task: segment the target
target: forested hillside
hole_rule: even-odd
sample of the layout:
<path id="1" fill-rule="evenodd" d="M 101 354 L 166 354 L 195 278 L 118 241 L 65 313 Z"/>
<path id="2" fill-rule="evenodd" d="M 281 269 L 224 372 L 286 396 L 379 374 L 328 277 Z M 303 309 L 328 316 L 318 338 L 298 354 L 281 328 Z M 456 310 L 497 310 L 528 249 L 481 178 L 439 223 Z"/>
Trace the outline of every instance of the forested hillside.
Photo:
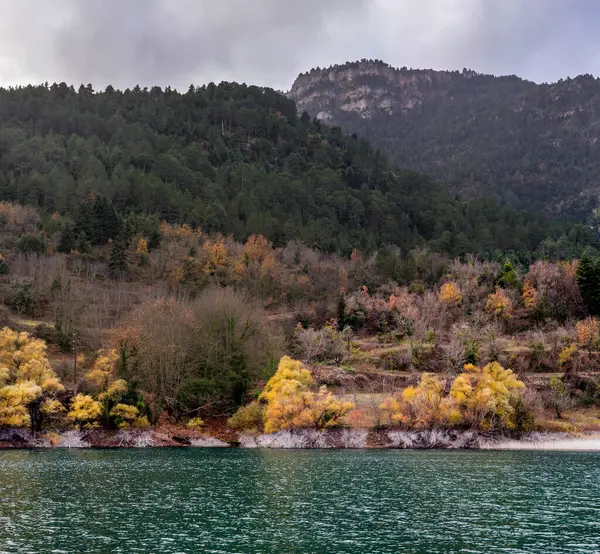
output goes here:
<path id="1" fill-rule="evenodd" d="M 166 444 L 205 440 L 207 429 L 232 442 L 248 433 L 345 428 L 378 438 L 380 428 L 521 431 L 539 428 L 573 431 L 598 429 L 600 321 L 585 316 L 599 314 L 600 268 L 596 235 L 591 227 L 573 226 L 500 207 L 490 200 L 459 201 L 426 176 L 396 169 L 364 140 L 297 113 L 296 104 L 271 90 L 226 83 L 178 93 L 167 89 L 95 92 L 59 85 L 0 91 L 0 352 L 0 441 L 21 428 L 21 445 L 70 444 L 71 438 L 104 446 Z M 476 392 L 468 402 L 463 396 L 469 386 Z M 580 264 L 572 258 L 587 251 Z"/>
<path id="2" fill-rule="evenodd" d="M 298 117 L 295 103 L 273 90 L 231 83 L 193 88 L 183 94 L 167 88 L 93 91 L 91 84 L 78 90 L 63 84 L 0 90 L 0 199 L 37 206 L 44 212 L 62 214 L 60 251 L 85 251 L 88 246 L 119 239 L 123 233 L 156 235 L 159 220 L 198 226 L 208 232 L 222 232 L 243 240 L 253 233 L 261 233 L 280 246 L 294 239 L 321 250 L 349 255 L 354 248 L 366 251 L 388 244 L 398 245 L 404 252 L 421 245 L 456 256 L 472 251 L 487 254 L 510 250 L 560 257 L 576 255 L 596 239 L 590 229 L 582 227 L 575 229 L 504 209 L 489 201 L 459 202 L 425 176 L 395 169 L 363 139 L 342 134 L 338 127 L 329 127 L 307 117 Z"/>
<path id="3" fill-rule="evenodd" d="M 453 72 L 428 70 L 396 69 L 380 61 L 364 60 L 312 71 L 300 75 L 288 95 L 298 102 L 299 108 L 331 124 L 341 125 L 346 132 L 357 132 L 387 153 L 395 163 L 436 176 L 463 199 L 478 197 L 495 198 L 506 206 L 550 214 L 573 215 L 586 220 L 598 205 L 600 116 L 600 81 L 589 75 L 540 85 L 512 76 L 497 77 L 466 70 Z"/>

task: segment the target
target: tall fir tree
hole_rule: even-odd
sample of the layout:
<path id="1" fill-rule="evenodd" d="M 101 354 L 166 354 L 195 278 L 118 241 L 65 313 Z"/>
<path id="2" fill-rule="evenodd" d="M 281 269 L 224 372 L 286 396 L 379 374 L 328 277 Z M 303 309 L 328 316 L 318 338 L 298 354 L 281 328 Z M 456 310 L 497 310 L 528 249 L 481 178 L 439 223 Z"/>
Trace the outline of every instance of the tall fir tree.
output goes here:
<path id="1" fill-rule="evenodd" d="M 110 275 L 113 278 L 120 278 L 127 272 L 127 255 L 125 242 L 121 237 L 112 243 L 108 263 Z"/>
<path id="2" fill-rule="evenodd" d="M 588 311 L 592 315 L 600 315 L 600 258 L 594 260 L 584 252 L 577 269 L 576 277 L 580 292 Z"/>
<path id="3" fill-rule="evenodd" d="M 57 252 L 68 254 L 75 249 L 76 245 L 76 239 L 77 239 L 73 225 L 70 224 L 66 224 L 63 229 L 57 247 Z"/>

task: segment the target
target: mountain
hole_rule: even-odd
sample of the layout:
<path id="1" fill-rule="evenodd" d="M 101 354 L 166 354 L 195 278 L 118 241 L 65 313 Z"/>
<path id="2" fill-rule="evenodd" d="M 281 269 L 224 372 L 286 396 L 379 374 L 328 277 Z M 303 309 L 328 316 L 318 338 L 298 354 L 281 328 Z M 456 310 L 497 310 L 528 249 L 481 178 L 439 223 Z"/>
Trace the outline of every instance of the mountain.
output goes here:
<path id="1" fill-rule="evenodd" d="M 359 133 L 388 154 L 394 163 L 437 176 L 460 198 L 493 197 L 508 206 L 548 214 L 572 215 L 583 219 L 597 206 L 600 187 L 600 80 L 587 75 L 550 84 L 536 84 L 514 76 L 495 77 L 466 70 L 454 72 L 395 68 L 380 61 L 363 60 L 322 69 L 314 69 L 298 77 L 287 95 L 298 104 L 298 109 L 327 123 L 341 126 L 346 132 Z"/>
<path id="2" fill-rule="evenodd" d="M 243 240 L 252 234 L 263 234 L 279 246 L 295 239 L 324 251 L 335 251 L 348 255 L 355 249 L 370 251 L 390 243 L 405 251 L 421 246 L 453 255 L 513 250 L 530 251 L 538 249 L 546 237 L 558 238 L 566 227 L 504 208 L 488 200 L 460 202 L 450 196 L 445 187 L 420 174 L 396 169 L 364 140 L 304 116 L 298 117 L 295 102 L 270 89 L 231 83 L 190 88 L 186 93 L 162 88 L 94 91 L 90 84 L 76 90 L 65 83 L 0 90 L 0 200 L 32 204 L 49 214 L 55 212 L 73 220 L 73 225 L 65 228 L 61 249 L 68 252 L 74 244 L 101 244 L 116 238 L 123 228 L 144 228 L 144 235 L 160 219 L 198 226 L 208 232 L 222 232 Z M 558 256 L 571 255 L 594 238 L 588 229 L 578 228 L 559 249 Z"/>

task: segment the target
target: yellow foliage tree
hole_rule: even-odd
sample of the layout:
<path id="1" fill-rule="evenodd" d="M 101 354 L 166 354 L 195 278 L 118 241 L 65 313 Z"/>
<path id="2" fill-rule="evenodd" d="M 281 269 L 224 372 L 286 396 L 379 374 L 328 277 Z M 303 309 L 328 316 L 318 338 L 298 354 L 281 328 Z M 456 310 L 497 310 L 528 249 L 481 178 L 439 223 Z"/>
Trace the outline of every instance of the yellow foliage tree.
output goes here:
<path id="1" fill-rule="evenodd" d="M 99 427 L 98 420 L 103 415 L 103 406 L 99 401 L 94 400 L 92 396 L 84 394 L 78 394 L 72 400 L 70 409 L 67 416 L 75 425 L 81 428 L 91 429 Z"/>
<path id="2" fill-rule="evenodd" d="M 54 399 L 56 395 L 65 389 L 51 367 L 47 357 L 46 344 L 41 340 L 33 338 L 28 334 L 4 328 L 0 332 L 0 426 L 20 427 L 31 426 L 33 431 L 40 431 L 42 424 L 44 413 L 41 408 L 46 401 Z"/>
<path id="3" fill-rule="evenodd" d="M 446 305 L 451 306 L 457 306 L 461 304 L 463 299 L 462 293 L 459 287 L 456 283 L 452 282 L 447 282 L 442 285 L 439 292 L 438 297 L 441 302 Z"/>
<path id="4" fill-rule="evenodd" d="M 452 425 L 459 422 L 460 416 L 452 399 L 445 395 L 445 381 L 432 374 L 425 373 L 421 378 L 419 385 L 406 388 L 401 395 L 388 398 L 379 406 L 385 421 L 394 424 L 406 424 L 413 428 L 428 428 Z"/>
<path id="5" fill-rule="evenodd" d="M 385 398 L 379 407 L 381 412 L 381 418 L 383 424 L 393 424 L 393 425 L 406 423 L 408 419 L 403 410 L 401 395 L 396 395 Z"/>
<path id="6" fill-rule="evenodd" d="M 302 363 L 285 356 L 280 361 L 277 372 L 268 382 L 259 399 L 266 404 L 264 412 L 264 429 L 267 434 L 287 429 L 300 428 L 312 428 L 320 430 L 339 424 L 340 420 L 354 407 L 352 403 L 335 398 L 325 387 L 321 387 L 317 393 L 310 389 L 315 385 L 312 376 Z"/>
<path id="7" fill-rule="evenodd" d="M 515 425 L 514 414 L 515 416 L 514 404 L 518 391 L 525 387 L 524 383 L 510 370 L 504 369 L 498 362 L 492 362 L 481 368 L 472 364 L 466 364 L 464 372 L 456 377 L 451 387 L 450 394 L 460 410 L 461 416 L 464 423 L 484 429 L 500 426 L 513 429 Z"/>
<path id="8" fill-rule="evenodd" d="M 487 299 L 485 310 L 489 313 L 506 320 L 512 318 L 513 314 L 513 304 L 511 299 L 507 295 L 504 290 L 498 287 L 495 292 L 489 295 Z"/>
<path id="9" fill-rule="evenodd" d="M 446 382 L 432 374 L 424 374 L 418 386 L 405 388 L 402 394 L 387 398 L 380 406 L 382 423 L 395 425 L 404 424 L 412 428 L 452 427 L 459 425 L 468 425 L 482 429 L 497 427 L 514 428 L 516 424 L 515 417 L 515 405 L 520 391 L 525 386 L 511 370 L 504 369 L 500 364 L 493 362 L 481 368 L 470 364 L 465 366 L 465 371 L 454 379 L 450 389 L 450 394 L 446 394 Z"/>
<path id="10" fill-rule="evenodd" d="M 417 387 L 408 387 L 402 393 L 402 399 L 406 409 L 408 420 L 413 426 L 420 427 L 436 427 L 456 423 L 459 419 L 458 413 L 451 399 L 445 396 L 445 380 L 439 378 L 432 374 L 426 373 L 422 377 L 420 383 Z"/>
<path id="11" fill-rule="evenodd" d="M 127 429 L 131 427 L 136 428 L 142 428 L 149 427 L 149 422 L 146 416 L 140 416 L 138 408 L 129 404 L 118 403 L 110 410 L 110 415 L 114 420 L 118 429 Z"/>
<path id="12" fill-rule="evenodd" d="M 63 404 L 57 399 L 47 398 L 42 402 L 40 409 L 41 413 L 47 418 L 52 420 L 56 420 L 60 419 L 62 415 L 66 413 L 66 410 Z"/>
<path id="13" fill-rule="evenodd" d="M 148 261 L 148 255 L 149 255 L 147 242 L 145 238 L 141 237 L 138 241 L 136 251 L 136 255 L 141 266 L 142 265 L 146 265 Z"/>
<path id="14" fill-rule="evenodd" d="M 117 364 L 119 357 L 115 350 L 111 350 L 107 352 L 101 352 L 90 371 L 86 373 L 85 377 L 87 382 L 91 384 L 97 393 L 97 397 L 103 407 L 104 421 L 108 424 L 112 407 L 115 405 L 128 390 L 128 383 L 123 379 L 118 378 L 117 373 Z"/>
<path id="15" fill-rule="evenodd" d="M 31 419 L 28 407 L 42 398 L 42 388 L 30 381 L 24 381 L 12 385 L 8 385 L 0 388 L 0 426 L 11 427 L 27 427 L 31 425 Z"/>

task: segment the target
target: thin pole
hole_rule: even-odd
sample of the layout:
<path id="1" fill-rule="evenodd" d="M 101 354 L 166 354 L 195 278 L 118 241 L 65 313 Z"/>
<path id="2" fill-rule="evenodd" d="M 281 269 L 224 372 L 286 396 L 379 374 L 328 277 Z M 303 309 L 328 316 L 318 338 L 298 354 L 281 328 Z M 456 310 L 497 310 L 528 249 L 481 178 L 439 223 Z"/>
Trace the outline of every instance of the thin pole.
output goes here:
<path id="1" fill-rule="evenodd" d="M 73 337 L 72 341 L 74 357 L 74 379 L 75 387 L 77 387 L 77 355 L 75 339 L 75 335 L 73 332 Z"/>

